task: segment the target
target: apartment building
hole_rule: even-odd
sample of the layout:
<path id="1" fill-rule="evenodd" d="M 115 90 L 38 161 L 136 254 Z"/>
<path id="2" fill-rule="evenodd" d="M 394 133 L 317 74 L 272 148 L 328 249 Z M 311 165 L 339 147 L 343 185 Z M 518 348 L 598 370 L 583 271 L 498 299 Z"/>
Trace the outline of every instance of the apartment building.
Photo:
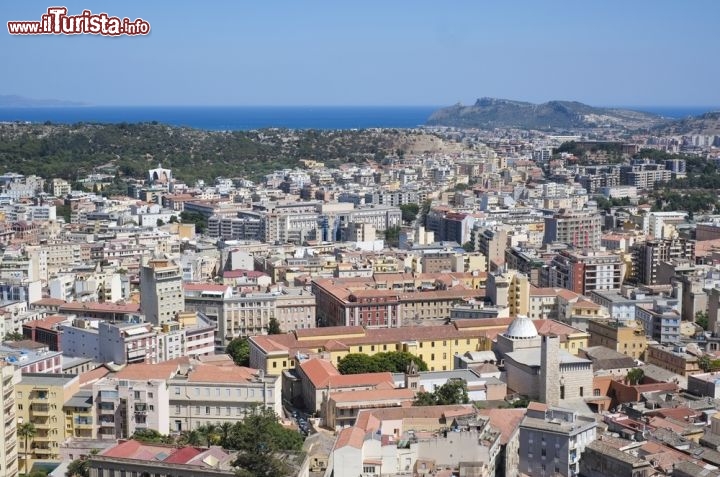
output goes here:
<path id="1" fill-rule="evenodd" d="M 183 312 L 185 307 L 182 286 L 182 271 L 180 267 L 168 259 L 151 259 L 146 265 L 142 266 L 140 272 L 141 312 L 145 315 L 145 319 L 156 326 L 175 319 L 179 313 Z"/>
<path id="2" fill-rule="evenodd" d="M 600 247 L 602 234 L 601 230 L 602 226 L 602 218 L 597 212 L 570 211 L 570 210 L 562 209 L 550 217 L 545 217 L 545 235 L 542 243 L 562 242 L 575 248 L 586 249 L 596 249 Z"/>
<path id="3" fill-rule="evenodd" d="M 458 274 L 458 279 L 454 280 L 455 275 L 450 273 L 452 283 L 456 282 L 456 286 L 438 283 L 435 278 L 441 278 L 436 274 L 423 274 L 423 278 L 408 277 L 403 280 L 403 274 L 378 275 L 374 278 L 320 279 L 314 280 L 312 286 L 316 298 L 318 326 L 361 326 L 389 328 L 432 320 L 439 321 L 449 319 L 451 308 L 459 302 L 476 299 L 482 299 L 485 295 L 485 290 L 480 288 L 480 283 L 484 281 L 484 276 L 468 274 Z M 469 280 L 462 280 L 466 275 Z"/>
<path id="4" fill-rule="evenodd" d="M 95 419 L 98 439 L 109 439 L 126 438 L 132 435 L 135 431 L 143 429 L 152 429 L 164 434 L 169 434 L 168 390 L 166 381 L 170 376 L 169 366 L 160 365 L 151 370 L 151 365 L 132 365 L 110 377 L 103 378 L 92 385 L 93 406 L 96 414 Z M 142 375 L 138 374 L 138 366 L 142 368 Z"/>
<path id="5" fill-rule="evenodd" d="M 18 460 L 18 445 L 17 432 L 18 410 L 16 399 L 16 387 L 19 383 L 21 379 L 21 374 L 20 370 L 11 365 L 7 364 L 4 360 L 0 360 L 0 394 L 3 400 L 3 417 L 0 423 L 0 434 L 4 437 L 0 443 L 0 474 L 9 477 L 16 477 L 19 475 Z M 23 453 L 22 457 L 26 457 Z"/>
<path id="6" fill-rule="evenodd" d="M 602 251 L 588 251 L 583 252 L 575 251 L 562 251 L 554 257 L 548 270 L 548 282 L 546 286 L 566 288 L 580 294 L 586 294 L 595 290 L 608 290 L 619 289 L 622 283 L 622 274 L 623 264 L 621 259 L 618 255 Z"/>
<path id="7" fill-rule="evenodd" d="M 648 345 L 648 341 L 644 328 L 635 322 L 610 320 L 593 320 L 588 323 L 588 331 L 590 335 L 589 345 L 592 347 L 597 346 L 602 346 L 639 360 L 644 358 L 645 351 Z"/>
<path id="8" fill-rule="evenodd" d="M 243 336 L 251 336 L 266 333 L 270 319 L 274 318 L 278 321 L 281 331 L 286 332 L 297 329 L 315 328 L 316 313 L 315 296 L 302 288 L 286 287 L 270 293 L 252 292 L 236 293 L 230 285 L 187 283 L 184 287 L 185 304 L 188 310 L 200 312 L 209 317 L 213 322 L 217 323 L 216 346 L 223 347 L 234 337 Z"/>
<path id="9" fill-rule="evenodd" d="M 471 405 L 449 405 L 451 406 L 399 407 L 361 410 L 353 426 L 340 431 L 331 451 L 327 471 L 336 477 L 350 477 L 385 474 L 392 475 L 431 475 L 442 470 L 452 469 L 458 475 L 493 477 L 495 473 L 501 450 L 500 431 L 490 424 L 488 418 L 478 415 Z M 451 424 L 454 428 L 453 432 L 447 431 Z M 392 391 L 408 392 L 404 389 Z"/>
<path id="10" fill-rule="evenodd" d="M 19 448 L 22 455 L 20 462 L 20 468 L 25 472 L 32 468 L 34 461 L 60 461 L 59 447 L 69 437 L 66 433 L 64 403 L 78 392 L 80 385 L 79 375 L 32 373 L 24 373 L 21 380 L 16 386 L 16 391 L 18 414 L 18 423 L 32 423 L 36 430 L 36 435 L 27 441 L 27 448 L 24 439 L 19 439 Z M 25 462 L 27 458 L 29 468 L 25 469 Z"/>
<path id="11" fill-rule="evenodd" d="M 532 402 L 528 407 L 527 414 L 520 423 L 519 432 L 519 451 L 520 457 L 519 472 L 529 476 L 540 476 L 557 475 L 568 477 L 579 475 L 580 458 L 586 446 L 595 440 L 596 436 L 597 423 L 593 418 L 580 415 L 575 411 Z"/>
<path id="12" fill-rule="evenodd" d="M 687 259 L 694 262 L 695 256 L 695 245 L 694 241 L 677 238 L 671 239 L 658 239 L 641 242 L 635 244 L 631 247 L 632 259 L 632 276 L 639 282 L 646 285 L 653 285 L 658 283 L 658 272 L 661 262 L 667 262 L 674 259 Z"/>

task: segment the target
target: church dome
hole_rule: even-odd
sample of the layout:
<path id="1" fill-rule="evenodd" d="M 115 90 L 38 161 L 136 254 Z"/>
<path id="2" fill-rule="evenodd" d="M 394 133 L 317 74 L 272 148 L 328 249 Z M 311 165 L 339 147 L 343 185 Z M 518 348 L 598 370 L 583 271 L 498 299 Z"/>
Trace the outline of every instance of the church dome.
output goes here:
<path id="1" fill-rule="evenodd" d="M 532 320 L 525 315 L 518 315 L 512 322 L 504 334 L 507 338 L 514 339 L 528 339 L 538 337 L 538 332 Z"/>

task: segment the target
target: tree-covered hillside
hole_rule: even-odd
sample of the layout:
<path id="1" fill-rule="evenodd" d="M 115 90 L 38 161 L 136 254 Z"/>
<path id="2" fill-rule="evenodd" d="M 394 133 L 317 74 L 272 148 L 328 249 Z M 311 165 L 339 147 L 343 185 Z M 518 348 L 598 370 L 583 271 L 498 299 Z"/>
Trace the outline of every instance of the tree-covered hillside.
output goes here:
<path id="1" fill-rule="evenodd" d="M 312 159 L 334 166 L 348 162 L 362 163 L 368 160 L 382 160 L 410 141 L 409 136 L 427 135 L 425 133 L 403 130 L 355 130 L 333 131 L 302 130 L 294 131 L 278 129 L 223 132 L 174 127 L 153 123 L 129 124 L 84 124 L 66 125 L 5 123 L 0 125 L 0 172 L 14 172 L 40 175 L 44 177 L 60 177 L 73 180 L 97 170 L 118 170 L 122 176 L 143 177 L 148 169 L 162 163 L 163 167 L 172 168 L 175 176 L 186 181 L 242 176 L 257 179 L 274 170 L 298 165 L 300 159 Z"/>

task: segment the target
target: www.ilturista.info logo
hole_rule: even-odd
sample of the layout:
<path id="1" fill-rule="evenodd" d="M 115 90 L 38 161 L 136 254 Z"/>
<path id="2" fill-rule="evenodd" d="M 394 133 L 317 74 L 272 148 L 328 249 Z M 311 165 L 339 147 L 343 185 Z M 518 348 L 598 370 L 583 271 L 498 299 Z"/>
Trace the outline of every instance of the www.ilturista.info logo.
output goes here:
<path id="1" fill-rule="evenodd" d="M 132 21 L 127 18 L 109 16 L 105 13 L 94 14 L 89 10 L 84 10 L 80 15 L 67 15 L 67 7 L 51 7 L 47 9 L 47 13 L 42 15 L 40 21 L 7 21 L 8 33 L 15 35 L 21 35 L 64 34 L 68 35 L 81 34 L 88 34 L 112 36 L 131 35 L 147 35 L 150 31 L 150 24 L 141 18 Z"/>

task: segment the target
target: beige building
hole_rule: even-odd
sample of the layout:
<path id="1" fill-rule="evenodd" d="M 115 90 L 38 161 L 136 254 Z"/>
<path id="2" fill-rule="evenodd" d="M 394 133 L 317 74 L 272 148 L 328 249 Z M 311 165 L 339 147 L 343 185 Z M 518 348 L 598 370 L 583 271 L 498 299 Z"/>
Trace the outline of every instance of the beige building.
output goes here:
<path id="1" fill-rule="evenodd" d="M 18 443 L 16 425 L 17 427 L 17 416 L 16 385 L 20 382 L 21 376 L 20 370 L 2 360 L 0 363 L 0 391 L 3 401 L 3 417 L 0 423 L 0 430 L 4 438 L 0 444 L 0 474 L 9 477 L 18 477 Z"/>
<path id="2" fill-rule="evenodd" d="M 175 319 L 179 313 L 183 312 L 185 307 L 182 285 L 182 270 L 178 265 L 167 259 L 152 259 L 145 265 L 141 267 L 140 274 L 141 302 L 141 310 L 147 321 L 157 326 Z"/>
<path id="3" fill-rule="evenodd" d="M 640 326 L 629 326 L 635 321 L 624 324 L 623 322 L 610 320 L 604 321 L 593 321 L 588 322 L 588 331 L 590 335 L 589 346 L 603 346 L 636 359 L 643 359 L 646 350 L 648 345 L 644 329 Z"/>
<path id="4" fill-rule="evenodd" d="M 282 332 L 315 327 L 315 295 L 301 288 L 287 287 L 277 291 L 268 293 L 253 292 L 249 293 L 235 294 L 231 286 L 205 283 L 185 283 L 184 288 L 185 302 L 187 309 L 203 313 L 217 323 L 216 346 L 224 346 L 233 338 L 240 336 L 249 336 L 266 334 L 270 318 L 276 318 Z"/>
<path id="5" fill-rule="evenodd" d="M 24 472 L 26 457 L 30 469 L 35 461 L 60 461 L 59 446 L 69 437 L 66 433 L 64 405 L 79 389 L 80 383 L 78 375 L 35 373 L 24 373 L 20 382 L 16 386 L 16 392 L 18 407 L 18 423 L 32 423 L 36 430 L 36 435 L 28 440 L 27 447 L 24 439 L 19 439 L 20 459 L 20 467 Z"/>
<path id="6" fill-rule="evenodd" d="M 698 357 L 687 353 L 683 347 L 677 346 L 669 346 L 657 344 L 649 346 L 646 351 L 645 361 L 684 377 L 702 373 L 699 363 Z"/>
<path id="7" fill-rule="evenodd" d="M 223 361 L 194 364 L 185 374 L 177 374 L 167 382 L 169 397 L 168 407 L 169 411 L 170 432 L 178 432 L 197 428 L 203 425 L 218 424 L 240 420 L 253 408 L 259 406 L 271 409 L 278 415 L 282 415 L 281 382 L 280 376 L 270 376 L 259 370 L 237 366 L 230 360 L 221 357 Z"/>

